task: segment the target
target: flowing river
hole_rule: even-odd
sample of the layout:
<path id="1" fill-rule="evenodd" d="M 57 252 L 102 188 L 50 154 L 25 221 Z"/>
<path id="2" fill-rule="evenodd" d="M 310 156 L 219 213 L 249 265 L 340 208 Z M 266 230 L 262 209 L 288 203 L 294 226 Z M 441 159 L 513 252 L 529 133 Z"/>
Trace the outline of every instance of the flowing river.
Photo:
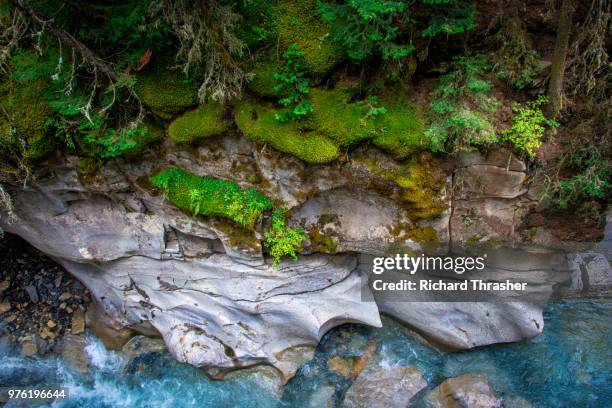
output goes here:
<path id="1" fill-rule="evenodd" d="M 415 406 L 423 405 L 420 398 L 446 378 L 468 373 L 486 375 L 508 406 L 515 406 L 525 400 L 535 407 L 603 407 L 612 402 L 612 343 L 609 330 L 612 325 L 612 302 L 606 299 L 579 299 L 550 302 L 545 313 L 545 328 L 543 334 L 530 341 L 515 344 L 501 345 L 456 353 L 439 352 L 423 344 L 407 329 L 390 319 L 384 319 L 384 328 L 378 329 L 355 325 L 346 325 L 330 331 L 319 344 L 314 356 L 285 387 L 280 387 L 275 379 L 256 370 L 234 374 L 224 381 L 210 380 L 200 369 L 177 363 L 170 355 L 150 353 L 143 355 L 128 363 L 120 354 L 109 351 L 93 336 L 88 337 L 87 356 L 91 368 L 87 374 L 79 374 L 58 356 L 24 359 L 4 345 L 0 351 L 0 385 L 5 386 L 38 387 L 60 385 L 69 389 L 71 399 L 53 404 L 59 407 L 323 407 L 338 405 L 352 381 L 329 371 L 327 361 L 334 356 L 345 358 L 357 355 L 367 342 L 374 341 L 379 345 L 379 364 L 391 366 L 409 364 L 417 367 L 429 383 L 428 387 L 416 396 Z M 18 406 L 11 402 L 6 407 Z"/>

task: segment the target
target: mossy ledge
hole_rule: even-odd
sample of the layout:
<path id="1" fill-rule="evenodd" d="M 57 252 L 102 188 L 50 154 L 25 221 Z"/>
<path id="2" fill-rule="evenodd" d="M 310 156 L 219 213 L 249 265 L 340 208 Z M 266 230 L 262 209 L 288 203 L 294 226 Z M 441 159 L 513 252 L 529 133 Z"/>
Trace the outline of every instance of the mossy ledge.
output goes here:
<path id="1" fill-rule="evenodd" d="M 236 107 L 236 122 L 243 134 L 248 138 L 262 144 L 268 144 L 278 150 L 295 156 L 309 163 L 320 164 L 332 162 L 339 157 L 339 148 L 332 140 L 316 131 L 300 128 L 300 124 L 295 122 L 285 123 L 280 123 L 274 116 L 279 110 L 271 104 L 254 102 L 254 100 L 245 98 Z"/>
<path id="2" fill-rule="evenodd" d="M 161 171 L 152 176 L 150 180 L 154 186 L 162 190 L 166 198 L 177 207 L 186 212 L 193 215 L 213 216 L 225 218 L 233 221 L 247 229 L 253 229 L 255 224 L 261 217 L 265 211 L 273 208 L 273 203 L 268 197 L 253 188 L 243 189 L 236 182 L 207 177 L 200 177 L 179 168 L 172 167 Z"/>
<path id="3" fill-rule="evenodd" d="M 169 136 L 177 143 L 195 143 L 205 138 L 220 134 L 226 131 L 232 123 L 224 117 L 224 109 L 218 102 L 210 102 L 200 105 L 195 109 L 187 112 L 175 119 L 170 125 L 168 129 Z"/>

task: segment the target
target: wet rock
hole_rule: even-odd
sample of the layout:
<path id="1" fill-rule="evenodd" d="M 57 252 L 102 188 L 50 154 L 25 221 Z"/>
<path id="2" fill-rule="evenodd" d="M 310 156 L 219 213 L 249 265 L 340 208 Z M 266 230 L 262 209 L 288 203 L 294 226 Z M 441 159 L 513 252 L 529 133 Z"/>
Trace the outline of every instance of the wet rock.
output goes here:
<path id="1" fill-rule="evenodd" d="M 56 327 L 57 325 L 53 320 L 49 320 L 48 322 L 47 320 L 46 326 L 51 329 Z"/>
<path id="2" fill-rule="evenodd" d="M 11 310 L 11 305 L 10 303 L 5 301 L 5 302 L 0 303 L 0 314 L 3 314 Z"/>
<path id="3" fill-rule="evenodd" d="M 78 309 L 73 315 L 71 321 L 71 333 L 75 335 L 83 333 L 85 329 L 85 316 L 84 312 L 80 309 Z"/>
<path id="4" fill-rule="evenodd" d="M 375 364 L 368 364 L 351 386 L 346 392 L 342 406 L 348 408 L 359 408 L 363 407 L 374 408 L 402 408 L 406 407 L 413 396 L 426 387 L 427 383 L 418 370 L 412 366 L 382 367 Z"/>
<path id="5" fill-rule="evenodd" d="M 39 297 L 38 292 L 35 286 L 31 285 L 29 285 L 24 287 L 25 290 L 29 297 L 30 301 L 36 303 L 40 301 Z"/>
<path id="6" fill-rule="evenodd" d="M 426 398 L 427 406 L 431 408 L 502 408 L 502 402 L 497 396 L 490 382 L 484 376 L 462 375 L 444 381 L 429 394 Z"/>
<path id="7" fill-rule="evenodd" d="M 319 387 L 311 394 L 309 398 L 306 406 L 309 408 L 333 408 L 335 405 L 334 401 L 335 387 L 328 385 L 324 385 Z"/>
<path id="8" fill-rule="evenodd" d="M 111 317 L 107 315 L 101 307 L 94 301 L 89 306 L 86 313 L 86 322 L 98 339 L 100 339 L 107 348 L 111 350 L 121 350 L 124 345 L 136 334 L 133 330 L 122 326 L 116 323 Z"/>
<path id="9" fill-rule="evenodd" d="M 534 407 L 530 402 L 523 398 L 519 396 L 513 396 L 509 397 L 504 397 L 503 402 L 503 407 L 506 408 L 532 408 Z"/>
<path id="10" fill-rule="evenodd" d="M 66 334 L 61 340 L 58 346 L 56 346 L 55 351 L 60 353 L 63 359 L 75 370 L 81 373 L 86 373 L 89 369 L 89 363 L 86 350 L 87 342 L 86 338 L 83 336 L 71 334 Z"/>
<path id="11" fill-rule="evenodd" d="M 338 356 L 334 356 L 327 361 L 327 368 L 331 371 L 340 376 L 347 378 L 351 376 L 352 370 L 352 365 L 349 361 L 345 360 Z"/>
<path id="12" fill-rule="evenodd" d="M 25 357 L 31 357 L 37 354 L 38 350 L 38 348 L 37 344 L 35 340 L 31 338 L 30 338 L 23 340 L 21 343 L 21 355 Z"/>
<path id="13" fill-rule="evenodd" d="M 167 352 L 167 349 L 162 339 L 158 338 L 151 338 L 139 335 L 132 338 L 123 346 L 121 350 L 128 360 L 130 362 L 143 355 L 151 353 L 161 354 Z"/>

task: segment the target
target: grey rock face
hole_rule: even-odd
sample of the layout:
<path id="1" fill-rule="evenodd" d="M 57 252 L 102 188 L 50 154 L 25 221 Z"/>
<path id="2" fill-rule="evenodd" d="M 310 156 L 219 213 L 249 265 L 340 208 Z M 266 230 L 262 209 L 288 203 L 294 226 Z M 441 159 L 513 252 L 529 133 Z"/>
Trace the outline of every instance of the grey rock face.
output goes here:
<path id="1" fill-rule="evenodd" d="M 426 387 L 427 383 L 418 370 L 412 366 L 382 367 L 376 364 L 368 364 L 347 391 L 342 406 L 348 408 L 359 408 L 363 407 L 374 408 L 402 408 L 407 406 L 411 398 L 422 389 Z"/>
<path id="2" fill-rule="evenodd" d="M 444 381 L 429 394 L 426 399 L 427 406 L 431 408 L 502 408 L 502 401 L 496 394 L 490 382 L 483 376 L 462 375 Z"/>

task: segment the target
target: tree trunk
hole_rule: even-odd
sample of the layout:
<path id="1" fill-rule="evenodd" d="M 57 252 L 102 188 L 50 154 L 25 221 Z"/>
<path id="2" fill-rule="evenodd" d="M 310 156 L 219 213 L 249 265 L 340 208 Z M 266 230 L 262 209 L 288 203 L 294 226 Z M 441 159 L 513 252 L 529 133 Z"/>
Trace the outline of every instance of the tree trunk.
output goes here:
<path id="1" fill-rule="evenodd" d="M 559 22 L 551 71 L 551 76 L 548 89 L 548 95 L 549 101 L 546 112 L 549 117 L 555 117 L 561 109 L 563 93 L 563 81 L 568 47 L 569 37 L 574 9 L 574 0 L 563 0 L 561 5 Z"/>

